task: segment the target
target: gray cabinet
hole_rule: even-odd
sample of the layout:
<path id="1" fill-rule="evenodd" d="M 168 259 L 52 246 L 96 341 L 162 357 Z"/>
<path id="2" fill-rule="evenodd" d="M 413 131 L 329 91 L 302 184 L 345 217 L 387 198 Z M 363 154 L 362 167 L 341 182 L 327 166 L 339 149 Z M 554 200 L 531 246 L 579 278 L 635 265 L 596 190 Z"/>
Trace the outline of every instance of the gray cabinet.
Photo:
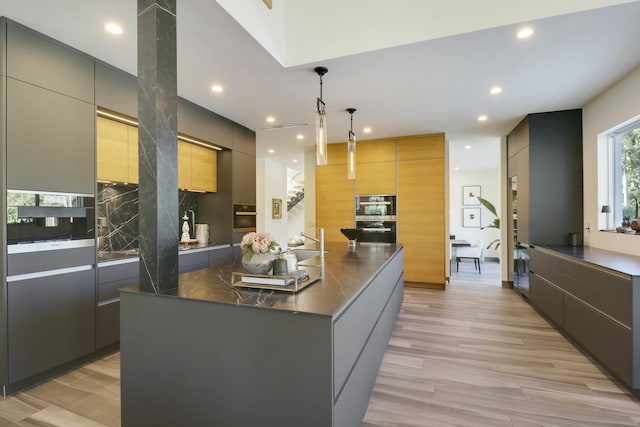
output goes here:
<path id="1" fill-rule="evenodd" d="M 518 217 L 516 234 L 518 242 L 537 244 L 566 245 L 568 233 L 577 233 L 581 235 L 583 230 L 582 185 L 582 113 L 580 109 L 554 112 L 530 114 L 507 135 L 508 169 L 509 177 L 517 176 L 517 197 Z"/>
<path id="2" fill-rule="evenodd" d="M 101 348 L 115 343 L 119 341 L 120 311 L 120 302 L 119 289 L 128 286 L 137 284 L 139 280 L 139 262 L 137 258 L 123 263 L 98 265 L 98 285 L 96 343 L 96 348 Z"/>
<path id="3" fill-rule="evenodd" d="M 190 252 L 184 251 L 179 253 L 178 261 L 178 265 L 179 273 L 183 273 L 196 270 L 202 269 L 208 267 L 209 260 L 209 256 L 207 251 L 188 251 Z"/>
<path id="4" fill-rule="evenodd" d="M 219 115 L 181 98 L 178 101 L 178 131 L 187 135 L 192 136 L 225 148 L 232 149 L 232 132 L 233 122 Z"/>
<path id="5" fill-rule="evenodd" d="M 95 113 L 93 104 L 70 97 L 20 81 L 7 78 L 7 188 L 25 190 L 94 194 L 95 178 Z"/>
<path id="6" fill-rule="evenodd" d="M 637 278 L 588 263 L 576 258 L 564 256 L 547 249 L 537 247 L 530 249 L 530 301 L 560 328 L 570 335 L 573 339 L 626 384 L 640 390 L 640 332 L 637 321 L 640 317 L 640 306 L 633 302 L 634 288 L 638 288 Z M 601 257 L 610 257 L 612 253 L 604 254 L 596 253 Z M 591 253 L 598 251 L 590 248 Z"/>
<path id="7" fill-rule="evenodd" d="M 109 65 L 96 62 L 95 69 L 95 102 L 97 106 L 111 110 L 134 118 L 138 117 L 137 81 L 137 77 Z"/>
<path id="8" fill-rule="evenodd" d="M 57 93 L 93 104 L 94 100 L 94 63 L 91 58 L 56 41 L 12 21 L 7 22 L 7 52 L 6 56 L 7 66 L 7 76 Z M 50 109 L 55 109 L 56 105 L 51 105 Z"/>
<path id="9" fill-rule="evenodd" d="M 232 199 L 234 203 L 255 203 L 256 199 L 256 174 L 255 176 L 256 165 L 255 132 L 235 124 L 233 130 L 232 187 Z"/>
<path id="10" fill-rule="evenodd" d="M 95 350 L 95 270 L 87 270 L 22 280 L 12 281 L 7 284 L 8 312 L 8 362 L 9 370 L 8 383 L 13 384 L 91 353 Z"/>

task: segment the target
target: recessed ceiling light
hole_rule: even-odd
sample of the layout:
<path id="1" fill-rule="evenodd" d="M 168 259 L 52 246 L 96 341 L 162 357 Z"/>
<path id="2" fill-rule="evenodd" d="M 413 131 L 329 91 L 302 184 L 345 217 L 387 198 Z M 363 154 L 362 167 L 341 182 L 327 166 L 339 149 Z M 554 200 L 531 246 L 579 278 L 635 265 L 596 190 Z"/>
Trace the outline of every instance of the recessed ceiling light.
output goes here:
<path id="1" fill-rule="evenodd" d="M 490 89 L 490 94 L 494 95 L 502 93 L 502 88 L 498 86 L 495 86 Z"/>
<path id="2" fill-rule="evenodd" d="M 454 170 L 459 170 L 460 168 L 459 167 L 455 167 Z"/>
<path id="3" fill-rule="evenodd" d="M 123 33 L 123 31 L 122 27 L 115 23 L 107 23 L 104 28 L 110 33 L 114 34 L 118 34 L 118 35 Z"/>
<path id="4" fill-rule="evenodd" d="M 367 127 L 366 126 L 363 130 L 364 133 L 370 133 L 372 131 L 371 128 Z"/>
<path id="5" fill-rule="evenodd" d="M 488 118 L 489 117 L 485 115 L 481 115 L 479 116 L 478 117 L 478 121 L 486 121 Z"/>
<path id="6" fill-rule="evenodd" d="M 292 161 L 293 163 L 297 163 L 299 161 L 297 159 L 293 159 Z"/>
<path id="7" fill-rule="evenodd" d="M 468 150 L 471 149 L 471 145 L 465 145 L 464 148 Z"/>
<path id="8" fill-rule="evenodd" d="M 271 122 L 269 123 L 275 122 L 275 118 L 272 116 L 268 116 L 266 119 L 267 122 Z"/>
<path id="9" fill-rule="evenodd" d="M 223 87 L 217 84 L 213 85 L 212 84 L 211 90 L 216 93 L 220 93 L 223 92 Z"/>
<path id="10" fill-rule="evenodd" d="M 274 149 L 270 149 L 269 148 L 268 153 L 272 154 L 276 151 Z"/>
<path id="11" fill-rule="evenodd" d="M 303 140 L 304 139 L 304 135 L 300 134 L 299 134 L 295 137 L 299 140 Z"/>
<path id="12" fill-rule="evenodd" d="M 518 39 L 525 39 L 529 37 L 534 33 L 533 29 L 529 27 L 525 27 L 518 31 L 517 36 Z"/>

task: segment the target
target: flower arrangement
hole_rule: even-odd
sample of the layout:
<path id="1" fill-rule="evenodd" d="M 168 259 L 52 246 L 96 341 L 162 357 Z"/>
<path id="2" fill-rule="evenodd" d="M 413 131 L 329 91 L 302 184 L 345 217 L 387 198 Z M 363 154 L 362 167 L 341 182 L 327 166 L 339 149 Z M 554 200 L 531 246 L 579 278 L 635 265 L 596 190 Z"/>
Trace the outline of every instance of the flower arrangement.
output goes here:
<path id="1" fill-rule="evenodd" d="M 243 236 L 241 243 L 241 248 L 242 254 L 247 260 L 251 260 L 254 254 L 261 253 L 266 253 L 274 249 L 275 247 L 280 246 L 277 242 L 273 241 L 269 233 L 260 233 L 252 232 Z"/>

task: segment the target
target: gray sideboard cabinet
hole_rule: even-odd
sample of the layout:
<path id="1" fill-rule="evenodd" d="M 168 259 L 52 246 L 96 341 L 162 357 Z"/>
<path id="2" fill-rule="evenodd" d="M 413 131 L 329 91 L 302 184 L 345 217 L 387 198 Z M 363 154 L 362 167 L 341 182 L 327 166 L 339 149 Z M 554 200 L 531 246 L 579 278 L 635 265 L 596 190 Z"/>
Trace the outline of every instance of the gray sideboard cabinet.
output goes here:
<path id="1" fill-rule="evenodd" d="M 616 259 L 616 253 L 590 248 L 581 248 L 576 250 L 579 256 L 567 255 L 544 247 L 531 247 L 530 252 L 530 301 L 556 325 L 631 389 L 640 393 L 640 275 L 633 275 L 628 272 L 612 269 L 607 261 Z M 583 252 L 589 258 L 605 260 L 604 265 L 583 260 Z"/>

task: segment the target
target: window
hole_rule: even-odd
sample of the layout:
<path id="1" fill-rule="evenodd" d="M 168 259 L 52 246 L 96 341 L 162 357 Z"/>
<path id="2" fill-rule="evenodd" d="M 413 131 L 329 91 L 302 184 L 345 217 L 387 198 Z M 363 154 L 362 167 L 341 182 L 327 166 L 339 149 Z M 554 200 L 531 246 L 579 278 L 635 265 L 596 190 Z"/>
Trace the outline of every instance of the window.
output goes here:
<path id="1" fill-rule="evenodd" d="M 637 217 L 637 204 L 640 199 L 640 121 L 635 121 L 629 125 L 622 127 L 609 135 L 609 150 L 611 162 L 609 166 L 609 187 L 612 191 L 612 198 L 613 223 L 618 226 L 623 223 L 623 217 L 628 217 L 632 220 Z"/>

